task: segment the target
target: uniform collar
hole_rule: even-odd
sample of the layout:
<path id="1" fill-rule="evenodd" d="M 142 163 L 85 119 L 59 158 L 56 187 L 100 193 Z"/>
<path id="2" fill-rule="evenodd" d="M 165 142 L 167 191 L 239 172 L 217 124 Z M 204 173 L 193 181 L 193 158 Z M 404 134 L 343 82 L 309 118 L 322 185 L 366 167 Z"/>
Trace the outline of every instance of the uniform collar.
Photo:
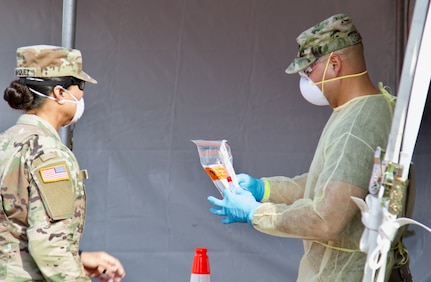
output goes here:
<path id="1" fill-rule="evenodd" d="M 51 135 L 57 139 L 61 142 L 61 139 L 58 133 L 55 129 L 50 123 L 34 114 L 22 114 L 18 119 L 17 124 L 21 124 L 32 125 L 36 126 L 47 132 L 50 136 Z"/>

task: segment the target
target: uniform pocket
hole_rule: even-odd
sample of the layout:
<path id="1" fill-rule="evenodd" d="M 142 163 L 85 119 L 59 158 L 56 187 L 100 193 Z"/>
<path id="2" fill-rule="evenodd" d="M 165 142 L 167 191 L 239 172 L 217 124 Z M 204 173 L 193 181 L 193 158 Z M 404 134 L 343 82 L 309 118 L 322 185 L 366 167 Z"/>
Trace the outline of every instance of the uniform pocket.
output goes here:
<path id="1" fill-rule="evenodd" d="M 70 170 L 68 166 L 64 160 L 55 159 L 57 160 L 50 160 L 42 163 L 32 170 L 32 175 L 37 185 L 37 187 L 46 211 L 49 217 L 53 220 L 60 220 L 70 218 L 73 216 L 75 201 L 75 191 L 71 177 Z"/>

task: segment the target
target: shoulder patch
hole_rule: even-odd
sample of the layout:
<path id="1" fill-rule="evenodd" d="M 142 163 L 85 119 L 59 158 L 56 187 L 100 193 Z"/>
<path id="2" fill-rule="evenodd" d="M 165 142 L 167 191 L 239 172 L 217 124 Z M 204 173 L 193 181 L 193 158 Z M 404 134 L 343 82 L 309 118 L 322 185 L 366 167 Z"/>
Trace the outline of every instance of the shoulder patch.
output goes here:
<path id="1" fill-rule="evenodd" d="M 75 188 L 73 183 L 74 177 L 67 164 L 64 160 L 53 158 L 45 162 L 39 161 L 32 162 L 38 164 L 31 172 L 48 216 L 53 220 L 59 220 L 71 218 L 73 215 L 76 197 L 75 192 Z"/>
<path id="2" fill-rule="evenodd" d="M 39 171 L 43 182 L 46 183 L 55 182 L 65 180 L 69 180 L 70 178 L 67 170 L 65 165 L 64 164 L 60 164 L 58 165 L 41 168 L 40 171 Z"/>

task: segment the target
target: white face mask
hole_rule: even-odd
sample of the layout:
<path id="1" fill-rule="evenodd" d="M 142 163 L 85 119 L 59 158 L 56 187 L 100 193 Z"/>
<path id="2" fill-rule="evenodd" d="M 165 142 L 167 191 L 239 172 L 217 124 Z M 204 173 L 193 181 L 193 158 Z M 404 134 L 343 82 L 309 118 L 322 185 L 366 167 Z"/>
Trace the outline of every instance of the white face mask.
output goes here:
<path id="1" fill-rule="evenodd" d="M 312 104 L 319 106 L 324 106 L 329 105 L 329 103 L 325 96 L 323 94 L 319 87 L 309 78 L 304 76 L 301 76 L 300 81 L 300 90 L 302 95 L 306 100 Z"/>
<path id="2" fill-rule="evenodd" d="M 65 127 L 75 124 L 82 116 L 84 112 L 85 108 L 84 98 L 82 96 L 80 100 L 77 100 L 75 96 L 71 93 L 65 89 L 63 87 L 63 91 L 64 91 L 70 95 L 75 101 L 69 100 L 63 100 L 61 101 L 67 102 L 74 103 L 77 105 L 76 108 L 74 115 L 72 119 Z"/>
<path id="3" fill-rule="evenodd" d="M 64 102 L 75 103 L 76 105 L 76 109 L 72 120 L 67 124 L 63 126 L 66 127 L 75 124 L 82 116 L 84 112 L 85 106 L 84 99 L 82 96 L 80 100 L 79 100 L 70 92 L 62 87 L 63 91 L 69 94 L 74 100 L 60 100 Z M 29 87 L 29 90 L 35 94 L 55 101 L 59 99 L 54 98 L 41 93 Z"/>
<path id="4" fill-rule="evenodd" d="M 323 92 L 324 83 L 339 80 L 346 78 L 361 76 L 367 73 L 366 70 L 360 73 L 346 75 L 325 80 L 327 70 L 329 65 L 329 61 L 333 53 L 332 51 L 329 56 L 327 60 L 321 81 L 315 83 L 309 78 L 307 74 L 300 72 L 300 90 L 303 97 L 309 102 L 315 105 L 322 106 L 330 105 L 328 101 L 324 95 Z M 321 83 L 322 87 L 322 90 L 316 85 Z"/>

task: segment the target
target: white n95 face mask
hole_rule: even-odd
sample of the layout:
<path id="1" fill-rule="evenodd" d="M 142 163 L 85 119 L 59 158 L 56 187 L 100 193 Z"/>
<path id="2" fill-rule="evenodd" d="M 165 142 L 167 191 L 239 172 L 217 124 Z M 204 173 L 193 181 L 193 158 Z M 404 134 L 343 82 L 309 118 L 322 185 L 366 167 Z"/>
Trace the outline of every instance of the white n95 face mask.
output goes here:
<path id="1" fill-rule="evenodd" d="M 78 103 L 76 103 L 77 105 L 74 116 L 73 117 L 69 124 L 68 124 L 64 126 L 68 126 L 76 123 L 82 116 L 84 112 L 85 108 L 84 98 L 82 97 L 81 99 L 76 101 Z"/>
<path id="2" fill-rule="evenodd" d="M 75 103 L 76 105 L 76 109 L 74 115 L 72 119 L 65 127 L 75 124 L 82 116 L 84 112 L 85 108 L 84 98 L 82 96 L 80 100 L 79 100 L 71 93 L 67 90 L 63 88 L 63 92 L 64 91 L 70 95 L 74 100 L 75 101 L 69 100 L 61 100 L 65 102 Z"/>
<path id="3" fill-rule="evenodd" d="M 63 126 L 66 127 L 75 124 L 82 116 L 84 112 L 85 108 L 84 98 L 82 96 L 80 100 L 79 100 L 71 93 L 67 90 L 62 87 L 63 91 L 69 94 L 74 100 L 62 100 L 60 101 L 71 103 L 75 103 L 76 105 L 76 109 L 72 120 L 67 124 Z M 56 98 L 46 95 L 29 87 L 29 90 L 35 94 L 55 101 L 57 100 Z"/>
<path id="4" fill-rule="evenodd" d="M 312 104 L 319 106 L 325 106 L 330 104 L 319 88 L 310 78 L 305 76 L 301 76 L 300 79 L 300 91 L 302 95 L 306 100 Z"/>

